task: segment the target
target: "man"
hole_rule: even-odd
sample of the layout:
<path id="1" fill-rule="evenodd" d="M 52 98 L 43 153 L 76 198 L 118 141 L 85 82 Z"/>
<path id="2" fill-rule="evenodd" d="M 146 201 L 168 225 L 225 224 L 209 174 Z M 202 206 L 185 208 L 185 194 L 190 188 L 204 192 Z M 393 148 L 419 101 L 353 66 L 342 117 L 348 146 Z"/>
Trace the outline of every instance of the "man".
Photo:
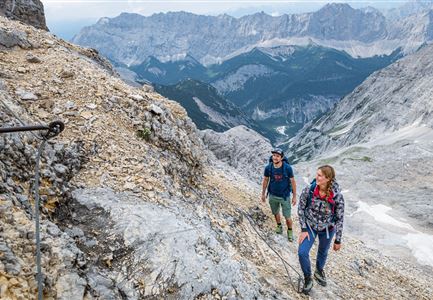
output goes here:
<path id="1" fill-rule="evenodd" d="M 292 223 L 291 214 L 291 205 L 296 206 L 296 185 L 292 168 L 284 157 L 284 152 L 279 148 L 271 150 L 272 156 L 272 162 L 267 165 L 264 172 L 264 178 L 262 184 L 262 192 L 261 201 L 265 203 L 267 190 L 268 192 L 269 203 L 273 214 L 277 223 L 276 232 L 278 234 L 282 234 L 283 230 L 279 211 L 281 205 L 283 215 L 286 220 L 288 240 L 292 243 L 293 239 Z M 289 200 L 291 192 L 293 192 L 291 203 Z"/>

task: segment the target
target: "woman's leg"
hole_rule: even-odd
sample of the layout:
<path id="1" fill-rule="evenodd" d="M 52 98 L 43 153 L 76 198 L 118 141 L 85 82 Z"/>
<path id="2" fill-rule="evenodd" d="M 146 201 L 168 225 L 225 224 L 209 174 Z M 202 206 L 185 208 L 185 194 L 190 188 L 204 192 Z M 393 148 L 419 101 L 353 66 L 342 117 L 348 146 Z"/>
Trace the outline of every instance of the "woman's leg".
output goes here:
<path id="1" fill-rule="evenodd" d="M 335 231 L 335 229 L 331 230 L 333 231 L 329 231 L 329 240 L 325 231 L 321 232 L 318 233 L 319 244 L 318 248 L 316 264 L 316 268 L 320 270 L 321 271 L 323 270 L 325 265 L 328 253 Z"/>
<path id="2" fill-rule="evenodd" d="M 316 232 L 314 232 L 314 238 L 312 233 L 308 227 L 309 239 L 305 238 L 301 244 L 299 245 L 298 252 L 299 260 L 302 270 L 304 274 L 304 278 L 312 275 L 311 270 L 311 265 L 309 255 L 309 253 L 314 243 Z"/>

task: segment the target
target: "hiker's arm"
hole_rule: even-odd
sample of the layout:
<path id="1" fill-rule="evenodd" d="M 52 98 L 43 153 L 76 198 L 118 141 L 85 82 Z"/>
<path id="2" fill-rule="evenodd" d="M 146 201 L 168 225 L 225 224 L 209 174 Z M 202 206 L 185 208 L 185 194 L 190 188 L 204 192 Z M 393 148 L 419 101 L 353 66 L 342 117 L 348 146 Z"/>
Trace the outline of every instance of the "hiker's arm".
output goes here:
<path id="1" fill-rule="evenodd" d="M 266 175 L 263 179 L 262 186 L 262 190 L 261 201 L 264 202 L 265 202 L 266 196 L 266 192 L 268 185 L 269 181 L 269 177 L 266 177 Z"/>
<path id="2" fill-rule="evenodd" d="M 308 187 L 304 188 L 299 198 L 298 211 L 299 221 L 302 232 L 308 232 L 307 227 L 305 215 L 305 211 L 309 192 L 309 187 L 307 186 Z"/>
<path id="3" fill-rule="evenodd" d="M 299 198 L 298 211 L 299 220 L 300 224 L 301 230 L 302 231 L 299 236 L 298 241 L 299 245 L 300 243 L 301 245 L 305 238 L 310 239 L 307 228 L 305 215 L 305 211 L 307 202 L 307 198 L 309 193 L 309 187 L 307 186 L 308 187 L 304 188 Z"/>
<path id="4" fill-rule="evenodd" d="M 336 231 L 335 244 L 340 244 L 341 242 L 343 228 L 344 216 L 344 206 L 345 206 L 343 194 L 339 193 L 336 198 L 335 203 L 336 204 L 335 211 L 335 219 Z"/>

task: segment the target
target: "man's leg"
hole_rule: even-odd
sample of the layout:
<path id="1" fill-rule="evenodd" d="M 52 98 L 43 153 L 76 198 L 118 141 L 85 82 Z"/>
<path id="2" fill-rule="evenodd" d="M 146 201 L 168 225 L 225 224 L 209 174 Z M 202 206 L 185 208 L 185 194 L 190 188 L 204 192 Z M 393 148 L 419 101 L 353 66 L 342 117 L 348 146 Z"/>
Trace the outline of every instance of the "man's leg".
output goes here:
<path id="1" fill-rule="evenodd" d="M 292 221 L 291 216 L 291 204 L 289 200 L 287 199 L 288 200 L 283 200 L 281 201 L 283 216 L 285 217 L 287 228 L 287 233 L 288 239 L 290 242 L 293 241 Z"/>
<path id="2" fill-rule="evenodd" d="M 278 201 L 278 197 L 272 196 L 274 195 L 269 195 L 269 204 L 271 208 L 272 213 L 274 216 L 277 223 L 277 226 L 275 231 L 277 234 L 281 234 L 282 232 L 282 227 L 280 214 L 279 209 L 280 211 L 280 202 Z"/>
<path id="3" fill-rule="evenodd" d="M 281 224 L 281 217 L 279 213 L 275 215 L 274 214 L 275 219 L 277 223 L 277 224 Z"/>

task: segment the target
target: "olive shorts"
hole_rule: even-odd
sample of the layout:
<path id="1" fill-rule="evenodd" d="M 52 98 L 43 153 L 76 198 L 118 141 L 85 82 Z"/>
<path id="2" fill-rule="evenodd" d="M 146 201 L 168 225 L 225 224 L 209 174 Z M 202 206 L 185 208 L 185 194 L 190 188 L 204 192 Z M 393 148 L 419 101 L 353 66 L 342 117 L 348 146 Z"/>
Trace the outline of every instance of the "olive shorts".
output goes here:
<path id="1" fill-rule="evenodd" d="M 289 199 L 289 197 L 285 198 L 275 196 L 270 194 L 268 200 L 269 198 L 269 202 L 271 209 L 273 215 L 277 215 L 279 213 L 280 207 L 281 205 L 282 209 L 283 216 L 287 219 L 291 217 L 291 203 Z"/>

